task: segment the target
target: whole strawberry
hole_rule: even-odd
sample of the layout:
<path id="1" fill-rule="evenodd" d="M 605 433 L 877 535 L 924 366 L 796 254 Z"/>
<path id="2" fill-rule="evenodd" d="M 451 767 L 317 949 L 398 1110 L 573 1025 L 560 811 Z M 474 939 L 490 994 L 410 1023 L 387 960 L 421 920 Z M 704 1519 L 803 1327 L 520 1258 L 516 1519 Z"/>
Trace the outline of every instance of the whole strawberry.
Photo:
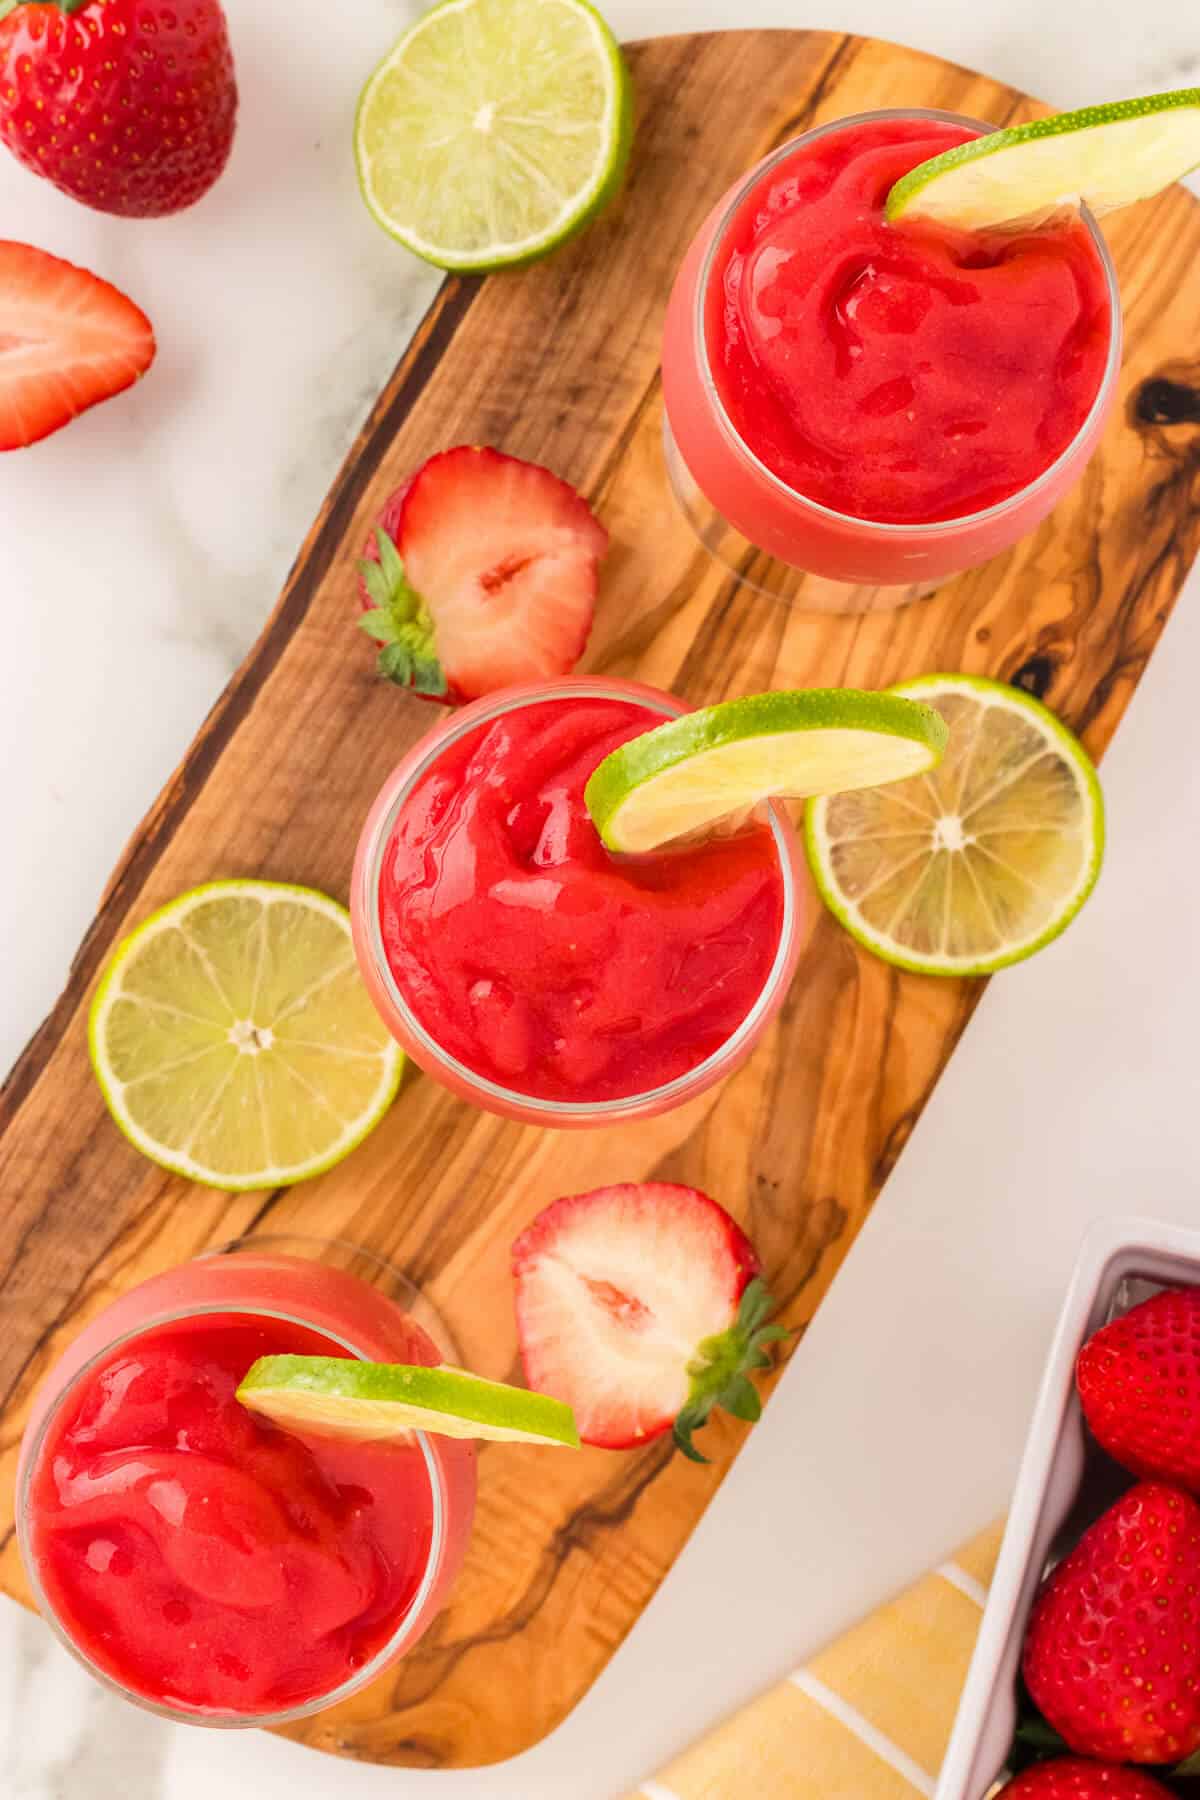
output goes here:
<path id="1" fill-rule="evenodd" d="M 1082 1755 L 1125 1762 L 1166 1765 L 1185 1759 L 1200 1747 L 1200 1506 L 1183 1490 L 1157 1482 L 1133 1486 L 1094 1524 L 1048 1578 L 1034 1605 L 1024 1648 L 1023 1671 L 1033 1701 L 1071 1749 Z"/>
<path id="2" fill-rule="evenodd" d="M 0 0 L 0 136 L 20 161 L 76 199 L 100 210 L 129 217 L 173 213 L 200 199 L 224 168 L 233 141 L 237 96 L 232 56 L 221 0 Z"/>
<path id="3" fill-rule="evenodd" d="M 1077 1385 L 1086 1420 L 1101 1447 L 1135 1475 L 1174 1481 L 1200 1492 L 1200 1291 L 1187 1289 L 1161 1292 L 1099 1330 L 1082 1349 L 1077 1362 Z"/>
<path id="4" fill-rule="evenodd" d="M 1137 1770 L 1075 1758 L 1061 1758 L 1033 1766 L 1001 1789 L 995 1800 L 1173 1800 L 1171 1793 L 1160 1782 Z"/>

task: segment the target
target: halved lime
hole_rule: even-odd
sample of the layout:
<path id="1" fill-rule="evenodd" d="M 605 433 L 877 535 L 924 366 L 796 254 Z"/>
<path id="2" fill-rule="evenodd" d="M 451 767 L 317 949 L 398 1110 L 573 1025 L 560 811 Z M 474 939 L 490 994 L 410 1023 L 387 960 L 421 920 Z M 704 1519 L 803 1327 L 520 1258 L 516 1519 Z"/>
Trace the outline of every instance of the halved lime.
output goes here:
<path id="1" fill-rule="evenodd" d="M 362 193 L 377 221 L 415 253 L 443 269 L 486 271 L 534 260 L 560 245 L 599 212 L 618 189 L 632 140 L 632 89 L 617 41 L 587 0 L 441 0 L 401 37 L 369 80 L 360 99 L 355 126 L 355 150 Z"/>
<path id="2" fill-rule="evenodd" d="M 1153 195 L 1200 166 L 1200 88 L 1191 88 L 1063 113 L 977 138 L 916 166 L 890 190 L 885 208 L 889 220 L 920 219 L 975 231 L 1031 226 L 1083 201 L 1096 216 Z"/>
<path id="3" fill-rule="evenodd" d="M 873 792 L 834 795 L 809 803 L 805 824 L 808 859 L 823 899 L 852 936 L 884 960 L 924 974 L 983 975 L 1028 957 L 1064 930 L 1090 894 L 1100 870 L 1104 845 L 1104 807 L 1096 770 L 1076 737 L 1042 703 L 1007 683 L 959 675 L 929 675 L 892 690 L 937 709 L 950 729 L 949 749 L 937 771 Z"/>
<path id="4" fill-rule="evenodd" d="M 745 813 L 771 797 L 800 797 L 904 779 L 936 765 L 947 741 L 946 725 L 931 707 L 889 694 L 845 689 L 776 691 L 740 698 L 695 711 L 631 739 L 604 759 L 587 781 L 585 803 L 607 847 L 621 853 L 647 852 L 675 839 Z"/>
<path id="5" fill-rule="evenodd" d="M 313 1176 L 340 1160 L 378 1123 L 396 1094 L 404 1058 L 377 1016 L 357 970 L 346 909 L 322 894 L 300 886 L 232 879 L 193 889 L 152 915 L 118 947 L 94 998 L 89 1019 L 89 1048 L 93 1067 L 116 1124 L 145 1155 L 182 1175 L 227 1190 L 280 1186 Z"/>
<path id="6" fill-rule="evenodd" d="M 371 1441 L 405 1438 L 413 1429 L 460 1438 L 578 1447 L 580 1442 L 571 1407 L 551 1397 L 493 1381 L 447 1366 L 431 1367 L 375 1363 L 333 1358 L 278 1355 L 261 1358 L 253 1365 L 236 1392 L 242 1404 L 295 1431 Z"/>

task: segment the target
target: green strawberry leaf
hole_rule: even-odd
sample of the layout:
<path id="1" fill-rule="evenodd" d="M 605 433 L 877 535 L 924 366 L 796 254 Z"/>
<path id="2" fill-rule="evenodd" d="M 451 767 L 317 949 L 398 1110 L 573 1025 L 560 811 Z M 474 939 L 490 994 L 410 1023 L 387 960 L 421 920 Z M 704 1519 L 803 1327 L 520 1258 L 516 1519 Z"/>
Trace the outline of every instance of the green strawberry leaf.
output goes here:
<path id="1" fill-rule="evenodd" d="M 401 629 L 400 637 L 381 648 L 378 660 L 379 670 L 386 678 L 402 686 L 431 697 L 440 697 L 447 692 L 446 678 L 437 659 L 424 654 Z"/>
<path id="2" fill-rule="evenodd" d="M 359 615 L 358 626 L 379 644 L 388 644 L 398 641 L 399 629 L 386 609 L 377 607 L 369 612 Z"/>
<path id="3" fill-rule="evenodd" d="M 372 559 L 364 558 L 359 561 L 358 569 L 375 610 L 391 612 L 391 595 L 381 568 L 380 564 Z"/>
<path id="4" fill-rule="evenodd" d="M 686 1405 L 674 1421 L 673 1434 L 675 1444 L 685 1457 L 696 1463 L 707 1464 L 709 1459 L 696 1449 L 692 1440 L 692 1432 L 707 1421 L 709 1408 L 699 1409 Z"/>
<path id="5" fill-rule="evenodd" d="M 415 596 L 415 592 L 408 583 L 399 554 L 390 535 L 381 528 L 377 528 L 375 533 L 376 543 L 379 554 L 379 566 L 390 591 L 397 593 L 404 591 Z"/>
<path id="6" fill-rule="evenodd" d="M 773 1308 L 774 1302 L 761 1277 L 754 1277 L 748 1284 L 741 1297 L 737 1321 L 738 1328 L 748 1333 L 753 1333 L 769 1316 Z"/>
<path id="7" fill-rule="evenodd" d="M 722 1397 L 721 1404 L 730 1414 L 744 1421 L 754 1423 L 761 1417 L 762 1403 L 757 1391 L 745 1375 L 738 1375 L 730 1383 Z"/>
<path id="8" fill-rule="evenodd" d="M 445 675 L 436 657 L 418 658 L 414 661 L 411 685 L 416 692 L 431 697 L 442 697 L 448 692 L 448 685 Z"/>

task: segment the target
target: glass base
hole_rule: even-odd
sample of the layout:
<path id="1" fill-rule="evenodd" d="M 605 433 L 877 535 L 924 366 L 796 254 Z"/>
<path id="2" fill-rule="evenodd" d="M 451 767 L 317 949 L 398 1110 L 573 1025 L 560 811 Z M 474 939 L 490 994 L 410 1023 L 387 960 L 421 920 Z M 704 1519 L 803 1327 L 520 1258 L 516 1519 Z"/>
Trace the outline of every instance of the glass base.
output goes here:
<path id="1" fill-rule="evenodd" d="M 202 1254 L 206 1257 L 228 1256 L 240 1253 L 293 1256 L 345 1271 L 394 1300 L 429 1336 L 439 1348 L 446 1363 L 462 1367 L 462 1355 L 452 1330 L 431 1300 L 401 1270 L 381 1256 L 350 1241 L 283 1233 L 245 1236 L 216 1246 Z"/>
<path id="2" fill-rule="evenodd" d="M 742 585 L 806 612 L 853 615 L 894 610 L 933 594 L 943 583 L 937 580 L 899 586 L 847 584 L 803 570 L 772 556 L 743 536 L 709 501 L 698 486 L 677 448 L 665 410 L 663 416 L 663 449 L 669 480 L 680 509 L 705 550 Z"/>

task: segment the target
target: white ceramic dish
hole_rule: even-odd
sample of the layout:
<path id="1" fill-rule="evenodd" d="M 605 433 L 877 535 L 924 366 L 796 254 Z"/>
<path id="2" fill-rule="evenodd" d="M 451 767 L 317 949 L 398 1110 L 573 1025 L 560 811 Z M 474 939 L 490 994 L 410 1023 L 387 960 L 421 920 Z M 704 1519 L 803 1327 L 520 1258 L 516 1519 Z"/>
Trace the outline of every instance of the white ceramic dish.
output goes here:
<path id="1" fill-rule="evenodd" d="M 1136 1217 L 1108 1222 L 1086 1238 L 1055 1333 L 1018 1476 L 1011 1512 L 979 1637 L 934 1800 L 984 1800 L 1002 1774 L 1016 1724 L 1016 1684 L 1027 1617 L 1044 1573 L 1131 1481 L 1087 1436 L 1073 1380 L 1078 1349 L 1095 1330 L 1159 1287 L 1200 1284 L 1200 1234 Z"/>

